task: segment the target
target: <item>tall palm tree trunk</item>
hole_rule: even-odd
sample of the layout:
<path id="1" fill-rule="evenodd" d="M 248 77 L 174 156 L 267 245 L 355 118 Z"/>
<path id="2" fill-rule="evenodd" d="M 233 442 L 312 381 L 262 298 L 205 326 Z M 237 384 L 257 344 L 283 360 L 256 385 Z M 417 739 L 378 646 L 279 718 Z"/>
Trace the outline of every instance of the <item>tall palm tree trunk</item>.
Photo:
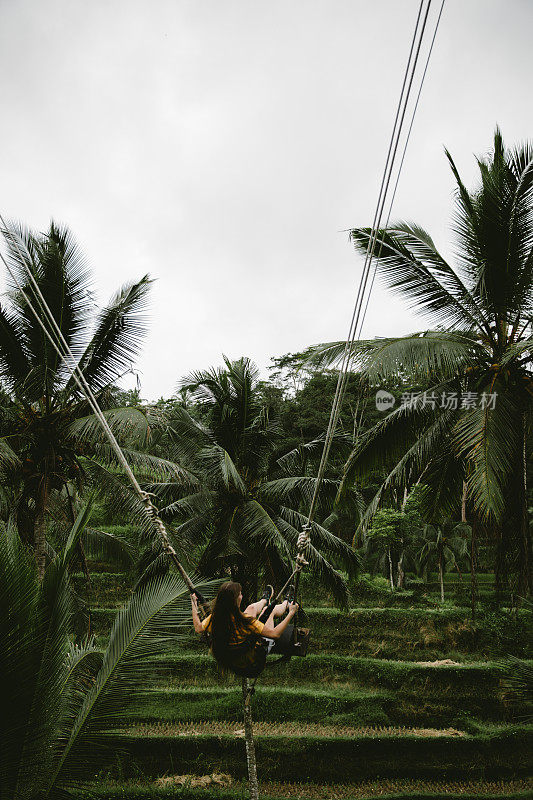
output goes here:
<path id="1" fill-rule="evenodd" d="M 389 575 L 391 591 L 395 591 L 394 590 L 393 565 L 392 560 L 390 548 L 388 548 L 387 551 L 389 566 Z"/>
<path id="2" fill-rule="evenodd" d="M 472 621 L 474 621 L 476 616 L 477 601 L 478 595 L 477 568 L 477 520 L 473 519 L 472 525 L 470 563 L 471 585 L 471 609 Z"/>
<path id="3" fill-rule="evenodd" d="M 251 707 L 251 702 L 252 692 L 250 687 L 248 678 L 243 678 L 242 682 L 245 740 L 250 796 L 251 800 L 258 800 L 259 797 L 256 760 Z"/>
<path id="4" fill-rule="evenodd" d="M 403 589 L 404 585 L 405 573 L 403 567 L 404 553 L 403 551 L 397 564 L 397 578 L 396 585 L 398 589 Z"/>
<path id="5" fill-rule="evenodd" d="M 495 529 L 496 548 L 495 571 L 495 587 L 498 600 L 502 600 L 504 590 L 507 577 L 507 541 L 504 533 L 502 524 L 498 524 Z"/>

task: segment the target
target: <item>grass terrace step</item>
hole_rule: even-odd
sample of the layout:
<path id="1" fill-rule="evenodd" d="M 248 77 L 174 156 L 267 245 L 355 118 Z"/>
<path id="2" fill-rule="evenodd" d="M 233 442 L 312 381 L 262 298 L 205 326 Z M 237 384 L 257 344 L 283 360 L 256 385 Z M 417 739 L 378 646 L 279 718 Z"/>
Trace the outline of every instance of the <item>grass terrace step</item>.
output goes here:
<path id="1" fill-rule="evenodd" d="M 496 690 L 485 689 L 483 693 L 466 689 L 459 691 L 438 691 L 403 688 L 395 690 L 370 687 L 330 688 L 322 685 L 268 686 L 259 683 L 254 698 L 254 719 L 268 721 L 298 720 L 310 722 L 326 720 L 328 724 L 417 725 L 440 726 L 461 723 L 468 716 L 484 720 L 500 721 L 513 719 Z M 140 702 L 128 712 L 128 719 L 143 721 L 191 721 L 204 719 L 240 721 L 242 714 L 242 699 L 240 686 L 190 687 L 150 689 L 144 693 Z"/>
<path id="2" fill-rule="evenodd" d="M 336 783 L 341 775 L 345 783 L 374 778 L 406 778 L 459 780 L 484 778 L 499 779 L 526 777 L 530 772 L 533 731 L 530 726 L 480 735 L 359 735 L 336 737 L 301 735 L 255 735 L 257 757 L 261 776 L 266 780 L 286 781 L 289 774 L 294 782 Z M 110 745 L 121 754 L 119 768 L 121 777 L 126 778 L 141 774 L 149 778 L 170 773 L 193 774 L 229 773 L 233 778 L 244 779 L 246 771 L 243 742 L 240 735 L 205 735 L 201 733 L 195 736 L 117 734 L 110 737 Z"/>
<path id="3" fill-rule="evenodd" d="M 302 658 L 293 658 L 288 662 L 265 669 L 260 678 L 260 685 L 272 685 L 301 683 L 345 687 L 356 685 L 363 687 L 373 687 L 416 690 L 432 688 L 436 691 L 478 691 L 481 685 L 484 693 L 499 687 L 501 672 L 498 664 L 493 662 L 473 662 L 458 664 L 389 660 L 327 654 L 312 654 Z M 154 680 L 159 675 L 160 679 L 178 685 L 235 685 L 237 680 L 230 674 L 222 674 L 208 652 L 198 653 L 177 651 L 154 660 Z"/>
<path id="4" fill-rule="evenodd" d="M 502 797 L 512 800 L 523 800 L 531 795 L 533 784 L 528 780 L 451 782 L 415 780 L 392 780 L 388 779 L 354 784 L 296 784 L 288 782 L 260 782 L 259 789 L 262 800 L 285 800 L 297 798 L 304 800 L 371 800 L 376 797 L 385 800 L 429 800 L 435 798 L 444 798 L 468 800 L 491 800 Z M 131 782 L 98 784 L 92 791 L 91 799 L 106 800 L 167 800 L 178 797 L 182 800 L 244 800 L 250 796 L 245 782 L 232 783 L 229 787 L 217 786 L 216 781 L 227 782 L 227 776 L 201 776 L 200 780 L 211 788 L 206 789 L 190 784 L 200 782 L 192 776 L 169 775 L 161 779 L 161 784 Z M 87 795 L 81 792 L 80 800 Z"/>
<path id="5" fill-rule="evenodd" d="M 533 615 L 524 611 L 516 617 L 505 617 L 496 622 L 492 614 L 473 625 L 462 609 L 448 609 L 358 608 L 346 613 L 333 609 L 320 608 L 307 610 L 308 623 L 312 631 L 312 651 L 316 653 L 341 653 L 384 658 L 400 657 L 415 660 L 456 659 L 462 655 L 478 660 L 508 653 L 523 657 L 531 656 Z M 97 634 L 109 631 L 117 609 L 96 608 L 91 611 L 92 630 Z M 181 646 L 200 651 L 205 645 L 202 639 L 195 634 L 192 629 Z"/>

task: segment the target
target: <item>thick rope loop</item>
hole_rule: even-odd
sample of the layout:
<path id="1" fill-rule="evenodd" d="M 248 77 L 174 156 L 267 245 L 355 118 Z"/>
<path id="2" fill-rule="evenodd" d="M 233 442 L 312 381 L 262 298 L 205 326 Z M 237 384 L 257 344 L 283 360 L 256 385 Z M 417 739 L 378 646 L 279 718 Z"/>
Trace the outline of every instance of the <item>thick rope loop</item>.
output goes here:
<path id="1" fill-rule="evenodd" d="M 301 533 L 299 534 L 297 542 L 296 570 L 300 571 L 309 564 L 309 562 L 306 557 L 310 543 L 310 526 L 305 526 Z"/>

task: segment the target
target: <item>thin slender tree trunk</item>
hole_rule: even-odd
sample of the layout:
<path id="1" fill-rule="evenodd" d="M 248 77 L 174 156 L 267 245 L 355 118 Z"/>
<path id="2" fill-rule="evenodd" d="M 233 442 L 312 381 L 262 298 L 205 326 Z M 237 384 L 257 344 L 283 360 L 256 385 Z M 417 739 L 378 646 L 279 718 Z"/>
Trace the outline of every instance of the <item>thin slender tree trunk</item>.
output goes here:
<path id="1" fill-rule="evenodd" d="M 251 700 L 252 694 L 250 690 L 249 678 L 242 678 L 243 707 L 246 754 L 250 795 L 251 800 L 258 800 L 259 796 L 258 788 L 257 769 L 255 750 L 255 746 L 253 736 L 253 727 L 251 707 Z"/>
<path id="2" fill-rule="evenodd" d="M 501 602 L 503 595 L 505 578 L 507 578 L 507 544 L 502 524 L 498 524 L 495 530 L 496 548 L 495 579 L 495 587 L 498 600 Z"/>
<path id="3" fill-rule="evenodd" d="M 441 556 L 438 563 L 439 569 L 440 590 L 441 596 L 441 601 L 443 604 L 444 600 L 444 588 L 443 571 L 442 556 Z"/>
<path id="4" fill-rule="evenodd" d="M 46 523 L 45 516 L 47 501 L 47 479 L 45 474 L 42 480 L 36 503 L 36 511 L 34 527 L 34 546 L 38 577 L 39 581 L 43 580 L 46 566 Z"/>
<path id="5" fill-rule="evenodd" d="M 391 555 L 390 548 L 388 548 L 387 552 L 389 564 L 389 575 L 390 581 L 391 591 L 394 591 L 393 567 L 392 559 Z"/>
<path id="6" fill-rule="evenodd" d="M 475 622 L 478 590 L 477 583 L 477 555 L 476 551 L 477 543 L 477 532 L 476 528 L 477 522 L 474 516 L 472 521 L 471 530 L 470 574 L 471 584 L 471 612 L 472 622 Z M 467 522 L 467 516 L 466 512 L 467 506 L 467 483 L 463 480 L 463 493 L 462 500 L 461 521 L 466 524 Z"/>
<path id="7" fill-rule="evenodd" d="M 522 443 L 520 459 L 519 482 L 519 562 L 518 593 L 521 597 L 525 597 L 531 593 L 532 586 L 531 563 L 531 543 L 528 516 L 527 491 L 527 456 L 526 449 L 527 437 L 526 416 L 524 412 L 522 415 Z"/>
<path id="8" fill-rule="evenodd" d="M 398 589 L 403 589 L 404 583 L 405 574 L 403 568 L 403 563 L 404 553 L 402 553 L 397 565 L 397 582 L 396 584 Z"/>

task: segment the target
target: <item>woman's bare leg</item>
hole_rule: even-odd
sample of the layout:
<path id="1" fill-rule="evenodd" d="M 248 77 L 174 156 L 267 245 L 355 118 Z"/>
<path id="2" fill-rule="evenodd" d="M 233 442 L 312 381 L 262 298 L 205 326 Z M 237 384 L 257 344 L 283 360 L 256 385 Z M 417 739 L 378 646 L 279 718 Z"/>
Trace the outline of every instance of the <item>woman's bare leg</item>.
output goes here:
<path id="1" fill-rule="evenodd" d="M 283 616 L 286 612 L 288 607 L 288 602 L 289 601 L 285 600 L 283 602 L 275 606 L 273 610 L 273 616 L 275 617 L 279 617 Z"/>
<path id="2" fill-rule="evenodd" d="M 267 605 L 267 601 L 263 597 L 263 599 L 251 604 L 245 609 L 244 614 L 250 616 L 257 618 Z"/>
<path id="3" fill-rule="evenodd" d="M 264 625 L 269 625 L 273 627 L 275 626 L 274 619 L 283 616 L 287 610 L 288 605 L 288 601 L 283 601 L 282 603 L 275 606 L 270 615 Z"/>

